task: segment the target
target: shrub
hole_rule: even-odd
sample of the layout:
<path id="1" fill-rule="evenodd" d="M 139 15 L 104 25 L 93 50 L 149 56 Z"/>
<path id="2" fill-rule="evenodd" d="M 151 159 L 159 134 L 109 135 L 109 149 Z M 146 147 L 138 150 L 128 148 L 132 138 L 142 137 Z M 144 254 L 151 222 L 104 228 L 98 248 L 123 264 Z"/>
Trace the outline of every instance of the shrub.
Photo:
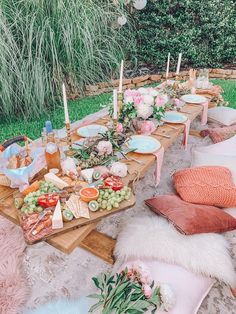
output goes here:
<path id="1" fill-rule="evenodd" d="M 57 103 L 58 97 L 61 93 L 61 84 L 65 79 L 71 88 L 82 88 L 84 84 L 93 83 L 110 78 L 122 59 L 123 53 L 121 45 L 129 50 L 129 43 L 127 34 L 123 35 L 114 28 L 112 24 L 117 15 L 116 7 L 107 1 L 100 3 L 96 0 L 0 0 L 0 116 L 4 118 L 10 118 L 14 116 L 20 116 L 26 118 L 36 118 L 49 108 L 53 108 Z"/>
<path id="2" fill-rule="evenodd" d="M 162 67 L 166 64 L 167 53 L 170 52 L 173 59 L 177 61 L 177 56 L 179 52 L 183 52 L 183 60 L 184 64 L 197 67 L 215 67 L 227 63 L 235 62 L 236 50 L 236 5 L 235 1 L 229 0 L 181 0 L 148 0 L 148 4 L 145 10 L 137 11 L 134 15 L 134 21 L 136 25 L 137 52 L 136 56 L 138 60 L 153 64 Z"/>

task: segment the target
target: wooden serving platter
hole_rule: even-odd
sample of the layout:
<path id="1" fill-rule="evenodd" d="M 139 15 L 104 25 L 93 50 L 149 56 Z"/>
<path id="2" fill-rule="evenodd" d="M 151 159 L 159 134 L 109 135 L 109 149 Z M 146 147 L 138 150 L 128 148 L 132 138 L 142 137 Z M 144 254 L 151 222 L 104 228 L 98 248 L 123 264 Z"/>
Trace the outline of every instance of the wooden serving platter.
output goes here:
<path id="1" fill-rule="evenodd" d="M 99 210 L 95 212 L 90 212 L 90 219 L 82 218 L 74 219 L 69 222 L 64 222 L 63 228 L 59 229 L 52 230 L 47 236 L 45 236 L 39 240 L 35 241 L 30 241 L 26 239 L 26 244 L 33 244 L 39 241 L 45 240 L 55 235 L 66 233 L 67 231 L 75 229 L 82 227 L 86 225 L 93 224 L 108 216 L 119 212 L 129 208 L 135 205 L 136 199 L 134 195 L 132 194 L 130 199 L 125 201 L 121 202 L 119 207 L 115 208 L 110 211 L 104 210 Z M 0 202 L 0 211 L 3 216 L 15 223 L 19 224 L 18 210 L 14 207 L 14 199 L 12 195 Z"/>

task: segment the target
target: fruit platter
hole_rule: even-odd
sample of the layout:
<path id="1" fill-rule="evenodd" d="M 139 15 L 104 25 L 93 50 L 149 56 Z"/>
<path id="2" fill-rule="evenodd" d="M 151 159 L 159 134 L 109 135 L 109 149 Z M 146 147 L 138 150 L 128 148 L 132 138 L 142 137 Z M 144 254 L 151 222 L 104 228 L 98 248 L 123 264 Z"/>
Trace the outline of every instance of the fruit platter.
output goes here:
<path id="1" fill-rule="evenodd" d="M 57 174 L 49 172 L 40 180 L 36 180 L 26 189 L 22 193 L 16 192 L 14 195 L 14 204 L 17 210 L 17 214 L 19 218 L 20 225 L 23 231 L 25 240 L 27 244 L 32 244 L 52 236 L 99 220 L 102 218 L 131 206 L 135 204 L 135 198 L 130 187 L 124 184 L 123 179 L 119 176 L 112 174 L 112 170 L 104 167 L 97 169 L 86 169 L 77 176 L 72 178 L 61 173 Z"/>

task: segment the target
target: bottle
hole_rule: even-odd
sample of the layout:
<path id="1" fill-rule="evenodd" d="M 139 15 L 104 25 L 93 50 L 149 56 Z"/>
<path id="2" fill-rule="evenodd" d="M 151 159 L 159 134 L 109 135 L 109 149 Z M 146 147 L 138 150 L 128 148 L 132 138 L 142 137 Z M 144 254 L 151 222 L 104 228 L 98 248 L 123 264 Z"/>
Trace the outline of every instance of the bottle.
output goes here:
<path id="1" fill-rule="evenodd" d="M 61 161 L 60 151 L 58 146 L 55 140 L 55 136 L 54 132 L 51 132 L 47 133 L 47 142 L 45 150 L 45 157 L 48 171 L 51 169 L 58 169 L 59 171 L 61 170 L 61 166 L 60 159 Z M 53 130 L 51 129 L 50 129 L 51 131 Z"/>

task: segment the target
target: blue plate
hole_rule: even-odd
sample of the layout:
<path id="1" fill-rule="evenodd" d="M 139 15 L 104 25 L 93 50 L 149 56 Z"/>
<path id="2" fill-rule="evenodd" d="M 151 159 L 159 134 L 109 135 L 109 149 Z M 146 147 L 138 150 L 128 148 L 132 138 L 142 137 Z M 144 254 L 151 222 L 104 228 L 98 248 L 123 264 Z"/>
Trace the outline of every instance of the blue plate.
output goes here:
<path id="1" fill-rule="evenodd" d="M 135 135 L 133 136 L 132 136 L 128 143 L 128 148 L 132 150 L 135 150 L 136 153 L 145 154 L 150 154 L 155 152 L 159 149 L 161 148 L 161 143 L 157 140 L 151 136 Z"/>
<path id="2" fill-rule="evenodd" d="M 165 112 L 164 118 L 163 116 L 161 119 L 163 122 L 172 123 L 182 123 L 186 122 L 187 118 L 186 116 L 180 113 L 173 111 L 169 111 Z"/>
<path id="3" fill-rule="evenodd" d="M 99 136 L 99 133 L 106 133 L 108 131 L 107 127 L 100 125 L 96 124 L 92 124 L 87 126 L 82 127 L 77 130 L 77 134 L 82 137 L 88 138 L 89 137 L 94 137 Z"/>
<path id="4" fill-rule="evenodd" d="M 200 104 L 201 104 L 207 101 L 208 100 L 204 97 L 200 95 L 192 94 L 186 94 L 188 95 L 184 95 L 181 97 L 181 101 L 182 100 L 187 103 Z"/>

